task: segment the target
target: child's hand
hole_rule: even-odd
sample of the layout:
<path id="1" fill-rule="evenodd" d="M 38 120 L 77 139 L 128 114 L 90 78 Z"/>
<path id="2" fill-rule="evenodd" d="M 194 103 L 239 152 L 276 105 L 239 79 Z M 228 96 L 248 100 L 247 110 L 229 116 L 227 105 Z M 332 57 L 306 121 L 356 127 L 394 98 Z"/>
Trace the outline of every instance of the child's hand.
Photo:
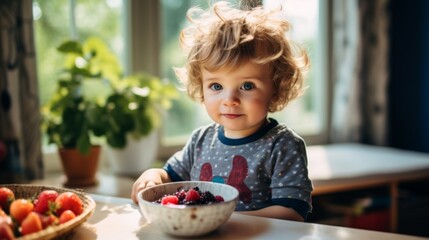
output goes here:
<path id="1" fill-rule="evenodd" d="M 142 173 L 140 177 L 134 182 L 131 195 L 131 199 L 132 199 L 134 203 L 138 204 L 137 197 L 137 193 L 143 189 L 153 186 L 168 182 L 172 182 L 167 172 L 163 169 L 157 168 L 152 168 L 154 169 L 149 169 Z"/>

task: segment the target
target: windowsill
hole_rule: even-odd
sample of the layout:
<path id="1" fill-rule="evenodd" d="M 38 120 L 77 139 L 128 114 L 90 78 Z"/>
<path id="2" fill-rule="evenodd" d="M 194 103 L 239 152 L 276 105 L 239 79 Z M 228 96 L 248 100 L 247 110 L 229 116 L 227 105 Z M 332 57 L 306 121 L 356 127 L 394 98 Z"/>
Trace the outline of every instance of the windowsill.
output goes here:
<path id="1" fill-rule="evenodd" d="M 124 176 L 118 176 L 112 173 L 109 169 L 108 162 L 102 149 L 101 153 L 99 167 L 97 174 L 98 183 L 95 186 L 81 187 L 85 192 L 110 196 L 129 198 L 131 193 L 132 185 L 135 179 Z M 50 147 L 43 149 L 44 171 L 44 178 L 30 182 L 31 184 L 46 185 L 56 187 L 64 187 L 63 183 L 65 180 L 65 176 L 63 175 L 62 164 L 57 151 L 56 147 Z"/>
<path id="2" fill-rule="evenodd" d="M 130 197 L 133 183 L 134 183 L 134 179 L 127 177 L 119 176 L 101 171 L 100 170 L 97 174 L 98 183 L 93 186 L 81 187 L 79 188 L 88 193 L 99 194 L 101 195 L 128 198 Z M 62 183 L 63 183 L 65 179 L 63 173 L 59 172 L 47 174 L 44 179 L 36 180 L 31 182 L 31 184 L 43 185 L 55 187 L 64 187 Z"/>
<path id="3" fill-rule="evenodd" d="M 136 178 L 135 176 L 125 176 L 115 175 L 110 168 L 108 160 L 105 154 L 106 151 L 102 148 L 97 176 L 98 180 L 98 184 L 94 186 L 81 187 L 85 192 L 110 196 L 129 198 L 131 193 L 132 186 Z M 65 180 L 63 173 L 61 161 L 55 147 L 45 148 L 43 157 L 44 163 L 44 178 L 30 182 L 32 184 L 44 185 L 56 187 L 64 187 L 63 183 Z M 156 161 L 151 165 L 154 167 L 162 167 L 164 161 Z"/>
<path id="4" fill-rule="evenodd" d="M 61 161 L 58 154 L 56 147 L 50 147 L 48 148 L 44 148 L 43 151 L 44 171 L 45 175 L 57 174 L 62 172 L 62 168 Z M 167 149 L 165 151 L 163 147 L 162 155 L 160 152 L 158 159 L 161 159 L 152 164 L 154 167 L 158 167 L 163 166 L 163 164 L 172 154 L 169 153 L 172 152 L 177 151 L 177 148 Z M 109 164 L 104 147 L 103 146 L 100 156 L 100 162 L 99 169 L 105 172 L 109 172 Z M 166 153 L 170 154 L 168 156 Z"/>

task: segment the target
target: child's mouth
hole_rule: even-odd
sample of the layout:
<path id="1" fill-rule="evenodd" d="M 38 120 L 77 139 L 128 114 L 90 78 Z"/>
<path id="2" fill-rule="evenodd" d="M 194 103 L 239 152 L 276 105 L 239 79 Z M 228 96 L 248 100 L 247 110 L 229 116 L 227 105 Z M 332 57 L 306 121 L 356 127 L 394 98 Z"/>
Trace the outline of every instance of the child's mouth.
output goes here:
<path id="1" fill-rule="evenodd" d="M 243 115 L 240 114 L 223 114 L 223 116 L 229 119 L 234 119 L 239 117 Z"/>

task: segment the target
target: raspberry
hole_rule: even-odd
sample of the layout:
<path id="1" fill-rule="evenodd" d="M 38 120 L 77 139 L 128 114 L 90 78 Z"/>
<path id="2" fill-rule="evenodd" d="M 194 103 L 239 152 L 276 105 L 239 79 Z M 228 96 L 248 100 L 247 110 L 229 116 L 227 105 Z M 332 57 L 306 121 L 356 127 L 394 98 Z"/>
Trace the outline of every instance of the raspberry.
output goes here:
<path id="1" fill-rule="evenodd" d="M 213 198 L 215 198 L 215 202 L 223 202 L 224 200 L 222 196 L 218 195 L 217 195 Z"/>
<path id="2" fill-rule="evenodd" d="M 177 196 L 173 195 L 167 195 L 169 196 L 164 196 L 161 201 L 161 204 L 164 205 L 177 205 L 179 202 L 179 198 L 178 200 Z"/>
<path id="3" fill-rule="evenodd" d="M 186 194 L 186 199 L 185 197 L 186 202 L 192 202 L 197 203 L 200 199 L 200 194 L 194 189 L 190 189 Z"/>

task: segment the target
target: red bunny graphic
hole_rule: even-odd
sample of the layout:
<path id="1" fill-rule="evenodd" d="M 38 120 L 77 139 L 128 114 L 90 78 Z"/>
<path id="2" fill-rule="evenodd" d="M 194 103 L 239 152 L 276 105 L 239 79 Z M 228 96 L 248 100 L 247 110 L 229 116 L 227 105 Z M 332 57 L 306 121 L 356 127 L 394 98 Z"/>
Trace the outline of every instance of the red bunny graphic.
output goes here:
<path id="1" fill-rule="evenodd" d="M 232 169 L 226 182 L 227 184 L 232 186 L 236 188 L 239 192 L 239 198 L 242 202 L 246 203 L 250 203 L 252 198 L 252 194 L 249 188 L 245 185 L 244 181 L 247 176 L 248 170 L 247 160 L 243 156 L 237 155 L 233 157 L 232 165 Z M 215 177 L 216 182 L 224 182 L 217 180 L 222 177 L 217 176 L 213 176 L 212 167 L 210 163 L 206 163 L 202 166 L 199 179 L 202 181 L 213 181 Z"/>

